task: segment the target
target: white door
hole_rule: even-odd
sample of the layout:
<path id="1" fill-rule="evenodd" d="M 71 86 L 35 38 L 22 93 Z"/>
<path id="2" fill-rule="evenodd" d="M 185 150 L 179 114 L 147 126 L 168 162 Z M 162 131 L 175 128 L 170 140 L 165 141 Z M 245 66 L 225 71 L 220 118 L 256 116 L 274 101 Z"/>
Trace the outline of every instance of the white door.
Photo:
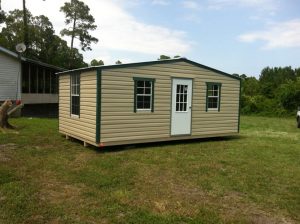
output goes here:
<path id="1" fill-rule="evenodd" d="M 183 79 L 177 78 L 172 80 L 172 106 L 171 111 L 172 109 L 171 124 L 171 135 L 187 135 L 191 134 L 191 118 L 192 96 L 192 79 Z"/>

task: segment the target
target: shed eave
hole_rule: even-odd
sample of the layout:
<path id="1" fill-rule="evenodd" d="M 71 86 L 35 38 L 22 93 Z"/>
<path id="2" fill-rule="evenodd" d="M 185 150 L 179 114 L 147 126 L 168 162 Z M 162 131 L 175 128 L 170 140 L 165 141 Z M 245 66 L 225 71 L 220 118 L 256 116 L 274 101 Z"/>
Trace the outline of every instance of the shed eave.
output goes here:
<path id="1" fill-rule="evenodd" d="M 190 60 L 185 58 L 178 58 L 174 59 L 160 60 L 153 61 L 141 62 L 124 64 L 114 65 L 94 66 L 83 68 L 76 69 L 55 73 L 59 75 L 60 75 L 72 73 L 89 71 L 92 70 L 98 70 L 98 69 L 102 70 L 107 69 L 126 68 L 140 66 L 151 65 L 162 64 L 166 64 L 178 62 L 185 62 L 200 68 L 206 69 L 214 72 L 218 74 L 226 76 L 233 79 L 240 80 L 240 78 L 219 70 L 210 67 Z"/>

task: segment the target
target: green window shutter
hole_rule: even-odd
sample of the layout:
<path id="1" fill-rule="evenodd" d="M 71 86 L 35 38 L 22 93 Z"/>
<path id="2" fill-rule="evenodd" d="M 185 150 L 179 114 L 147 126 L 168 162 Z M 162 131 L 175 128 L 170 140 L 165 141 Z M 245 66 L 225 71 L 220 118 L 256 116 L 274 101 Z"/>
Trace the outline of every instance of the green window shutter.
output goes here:
<path id="1" fill-rule="evenodd" d="M 221 86 L 223 85 L 219 84 L 218 86 L 219 90 L 218 104 L 218 112 L 220 112 L 221 100 Z"/>
<path id="2" fill-rule="evenodd" d="M 152 99 L 151 112 L 154 112 L 154 90 L 155 80 L 153 80 L 152 83 Z"/>
<path id="3" fill-rule="evenodd" d="M 136 100 L 137 96 L 136 95 L 137 81 L 138 80 L 134 79 L 134 113 L 136 113 L 136 102 L 137 104 Z"/>

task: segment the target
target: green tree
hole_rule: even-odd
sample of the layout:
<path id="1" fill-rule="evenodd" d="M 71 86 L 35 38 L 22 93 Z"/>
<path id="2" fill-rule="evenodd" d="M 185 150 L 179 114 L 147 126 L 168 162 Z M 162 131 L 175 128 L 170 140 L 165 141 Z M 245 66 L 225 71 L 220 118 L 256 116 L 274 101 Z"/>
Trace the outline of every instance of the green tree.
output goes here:
<path id="1" fill-rule="evenodd" d="M 298 106 L 300 106 L 300 77 L 295 81 L 289 80 L 288 82 L 281 85 L 278 89 L 276 96 L 277 99 L 280 103 L 284 109 L 290 112 L 294 113 Z"/>
<path id="2" fill-rule="evenodd" d="M 104 65 L 104 62 L 101 60 L 97 61 L 99 60 L 93 59 L 90 63 L 91 66 L 97 66 Z"/>
<path id="3" fill-rule="evenodd" d="M 163 55 L 159 55 L 161 56 L 157 59 L 160 60 L 164 60 L 171 59 L 171 57 L 169 56 Z"/>
<path id="4" fill-rule="evenodd" d="M 33 17 L 31 13 L 28 10 L 27 15 L 28 20 L 29 40 L 29 45 L 26 56 L 29 58 L 43 61 L 43 62 L 66 68 L 69 67 L 70 61 L 72 61 L 72 68 L 77 68 L 82 67 L 87 65 L 83 60 L 83 56 L 77 51 L 79 50 L 75 48 L 71 50 L 67 45 L 67 42 L 63 40 L 58 36 L 56 35 L 52 24 L 48 18 L 44 16 L 37 16 Z M 23 12 L 20 10 L 15 10 L 9 12 L 5 20 L 5 26 L 2 30 L 0 34 L 0 45 L 12 51 L 15 51 L 15 47 L 17 43 L 23 42 L 23 36 L 24 32 L 23 25 Z"/>
<path id="5" fill-rule="evenodd" d="M 61 33 L 62 36 L 71 36 L 71 49 L 73 49 L 74 42 L 74 38 L 79 38 L 81 48 L 83 51 L 87 50 L 91 50 L 90 46 L 92 42 L 97 44 L 98 39 L 90 35 L 89 32 L 91 30 L 95 30 L 98 26 L 94 24 L 96 19 L 90 14 L 90 8 L 81 1 L 77 0 L 71 0 L 71 2 L 65 2 L 64 5 L 59 9 L 64 13 L 66 18 L 64 23 L 71 26 L 62 30 Z"/>
<path id="6" fill-rule="evenodd" d="M 117 64 L 121 64 L 123 63 L 119 60 L 114 63 L 116 64 L 119 65 Z"/>
<path id="7" fill-rule="evenodd" d="M 254 77 L 245 77 L 247 78 L 243 79 L 242 89 L 242 93 L 245 95 L 249 96 L 253 96 L 258 95 L 258 94 L 260 91 L 260 85 L 258 80 Z"/>
<path id="8" fill-rule="evenodd" d="M 0 1 L 0 24 L 4 22 L 5 20 L 5 14 L 4 10 L 2 10 L 1 4 L 1 0 Z"/>
<path id="9" fill-rule="evenodd" d="M 180 58 L 181 56 L 180 55 L 176 55 L 176 56 L 173 57 L 175 58 Z"/>

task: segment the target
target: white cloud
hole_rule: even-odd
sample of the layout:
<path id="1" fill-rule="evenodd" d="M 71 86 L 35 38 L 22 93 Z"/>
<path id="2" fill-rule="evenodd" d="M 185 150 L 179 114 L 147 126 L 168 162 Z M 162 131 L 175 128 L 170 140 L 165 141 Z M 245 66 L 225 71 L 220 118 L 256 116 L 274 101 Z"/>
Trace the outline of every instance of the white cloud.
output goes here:
<path id="1" fill-rule="evenodd" d="M 283 48 L 294 47 L 300 47 L 300 19 L 294 19 L 296 20 L 291 20 L 286 22 L 276 23 L 271 24 L 266 30 L 262 31 L 256 31 L 240 35 L 238 38 L 241 41 L 245 42 L 249 42 L 249 43 L 261 40 L 267 42 L 264 46 L 265 49 Z"/>
<path id="2" fill-rule="evenodd" d="M 83 53 L 89 57 L 89 58 L 96 57 L 104 51 L 107 52 L 117 51 L 139 53 L 157 56 L 161 54 L 174 55 L 183 55 L 190 50 L 191 46 L 184 31 L 176 30 L 161 26 L 143 23 L 139 21 L 126 10 L 127 5 L 125 0 L 85 0 L 85 3 L 89 6 L 98 26 L 97 30 L 92 32 L 93 36 L 97 37 L 99 41 L 97 45 L 92 45 L 93 52 Z M 50 20 L 53 24 L 57 34 L 64 26 L 64 15 L 58 10 L 64 3 L 60 0 L 42 1 L 30 0 L 26 1 L 28 9 L 35 15 L 39 15 L 42 14 L 48 16 Z M 5 11 L 12 10 L 17 7 L 21 8 L 20 0 L 11 0 L 9 1 L 3 1 L 2 6 Z M 70 41 L 70 38 L 65 39 Z"/>
<path id="3" fill-rule="evenodd" d="M 218 10 L 221 9 L 234 6 L 243 7 L 247 7 L 254 8 L 260 11 L 267 11 L 271 14 L 273 14 L 277 11 L 279 7 L 278 0 L 209 0 L 208 3 L 209 8 Z"/>
<path id="4" fill-rule="evenodd" d="M 182 1 L 182 4 L 184 8 L 195 10 L 200 10 L 201 8 L 200 4 L 198 2 L 190 0 L 186 0 Z"/>
<path id="5" fill-rule="evenodd" d="M 155 5 L 161 5 L 165 6 L 170 4 L 170 1 L 166 0 L 152 0 L 152 4 Z"/>

